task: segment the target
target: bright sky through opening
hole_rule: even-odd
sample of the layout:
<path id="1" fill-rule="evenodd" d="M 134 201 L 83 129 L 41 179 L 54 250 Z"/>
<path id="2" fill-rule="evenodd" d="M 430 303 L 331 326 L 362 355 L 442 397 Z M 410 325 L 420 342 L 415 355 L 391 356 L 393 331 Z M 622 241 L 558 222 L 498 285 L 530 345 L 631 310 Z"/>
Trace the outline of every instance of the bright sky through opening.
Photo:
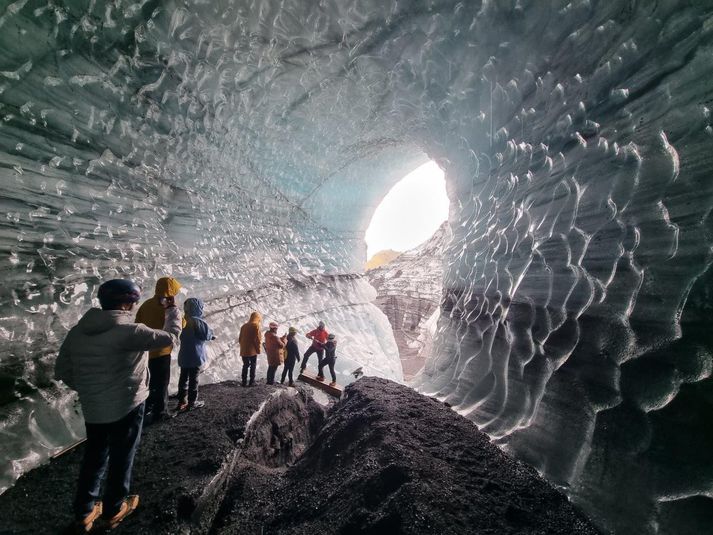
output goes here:
<path id="1" fill-rule="evenodd" d="M 431 237 L 443 221 L 447 220 L 449 202 L 446 193 L 444 172 L 432 161 L 421 166 L 407 175 L 390 190 L 376 209 L 365 235 L 367 246 L 367 260 L 377 252 L 388 249 L 404 252 L 422 243 Z"/>

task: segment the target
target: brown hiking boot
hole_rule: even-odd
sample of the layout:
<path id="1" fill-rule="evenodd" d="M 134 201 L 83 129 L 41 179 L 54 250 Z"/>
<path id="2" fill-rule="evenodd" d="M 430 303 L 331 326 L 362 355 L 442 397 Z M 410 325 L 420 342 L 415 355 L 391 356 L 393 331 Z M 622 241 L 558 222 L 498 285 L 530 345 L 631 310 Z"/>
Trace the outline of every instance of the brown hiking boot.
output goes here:
<path id="1" fill-rule="evenodd" d="M 179 402 L 179 403 L 176 408 L 176 411 L 179 412 L 187 410 L 188 406 L 188 403 L 186 402 Z"/>
<path id="2" fill-rule="evenodd" d="M 321 382 L 325 380 L 324 376 L 320 375 L 319 374 L 316 378 L 316 380 Z"/>
<path id="3" fill-rule="evenodd" d="M 91 531 L 94 523 L 97 518 L 99 518 L 102 513 L 102 502 L 95 502 L 94 506 L 91 512 L 83 518 L 75 522 L 72 531 L 75 533 L 86 533 Z"/>
<path id="4" fill-rule="evenodd" d="M 102 517 L 102 519 L 108 529 L 114 529 L 128 516 L 139 506 L 139 495 L 130 495 L 125 498 L 122 503 L 119 512 L 110 518 Z"/>
<path id="5" fill-rule="evenodd" d="M 337 382 L 335 381 L 333 381 L 329 383 L 330 388 L 331 387 L 335 387 L 337 386 Z"/>

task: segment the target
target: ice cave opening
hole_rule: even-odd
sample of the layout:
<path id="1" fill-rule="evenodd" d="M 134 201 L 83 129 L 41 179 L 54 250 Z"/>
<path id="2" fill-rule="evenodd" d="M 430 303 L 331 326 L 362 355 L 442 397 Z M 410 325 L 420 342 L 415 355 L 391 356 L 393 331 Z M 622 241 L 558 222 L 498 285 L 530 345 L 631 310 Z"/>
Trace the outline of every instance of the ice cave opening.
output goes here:
<path id="1" fill-rule="evenodd" d="M 206 381 L 236 376 L 235 331 L 251 310 L 260 309 L 267 318 L 305 330 L 322 318 L 351 350 L 340 356 L 339 380 L 348 382 L 351 369 L 400 381 L 410 374 L 415 389 L 445 401 L 474 422 L 508 453 L 532 465 L 609 533 L 705 533 L 713 511 L 713 426 L 713 345 L 709 326 L 713 291 L 712 142 L 713 10 L 709 2 L 605 0 L 352 0 L 348 1 L 198 0 L 21 0 L 0 3 L 0 274 L 0 490 L 84 432 L 75 397 L 51 378 L 58 345 L 108 277 L 131 277 L 148 289 L 161 274 L 179 277 L 188 294 L 202 296 L 219 337 Z M 427 325 L 422 367 L 403 368 L 392 324 L 376 303 L 378 284 L 363 274 L 365 232 L 375 207 L 400 177 L 430 159 L 444 169 L 451 212 L 440 242 L 414 256 L 424 261 L 419 270 L 439 287 L 421 316 Z M 381 284 L 397 290 L 399 277 L 383 275 Z"/>
<path id="2" fill-rule="evenodd" d="M 429 161 L 410 172 L 392 187 L 375 210 L 365 234 L 367 250 L 366 278 L 378 292 L 374 302 L 386 315 L 393 330 L 403 370 L 404 380 L 410 383 L 421 371 L 432 348 L 441 300 L 445 249 L 450 239 L 448 219 L 449 201 L 443 172 L 434 161 Z"/>
<path id="3" fill-rule="evenodd" d="M 429 161 L 410 172 L 393 186 L 377 206 L 365 233 L 365 239 L 367 246 L 367 268 L 376 267 L 383 261 L 390 261 L 396 254 L 405 252 L 429 240 L 448 217 L 449 200 L 447 196 L 443 170 L 434 161 Z M 383 260 L 374 259 L 374 256 L 383 252 Z"/>

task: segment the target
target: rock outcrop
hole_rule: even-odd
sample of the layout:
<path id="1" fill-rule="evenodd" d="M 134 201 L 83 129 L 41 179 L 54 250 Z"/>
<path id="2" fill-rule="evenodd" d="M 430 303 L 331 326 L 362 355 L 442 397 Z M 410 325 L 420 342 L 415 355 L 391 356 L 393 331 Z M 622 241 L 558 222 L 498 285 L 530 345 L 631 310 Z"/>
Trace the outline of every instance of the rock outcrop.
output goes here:
<path id="1" fill-rule="evenodd" d="M 422 368 L 430 350 L 442 294 L 443 262 L 443 255 L 451 235 L 448 223 L 444 222 L 431 238 L 417 247 L 400 255 L 394 260 L 375 269 L 367 271 L 367 278 L 377 291 L 376 305 L 386 314 L 392 327 L 399 350 L 405 380 L 411 380 Z"/>

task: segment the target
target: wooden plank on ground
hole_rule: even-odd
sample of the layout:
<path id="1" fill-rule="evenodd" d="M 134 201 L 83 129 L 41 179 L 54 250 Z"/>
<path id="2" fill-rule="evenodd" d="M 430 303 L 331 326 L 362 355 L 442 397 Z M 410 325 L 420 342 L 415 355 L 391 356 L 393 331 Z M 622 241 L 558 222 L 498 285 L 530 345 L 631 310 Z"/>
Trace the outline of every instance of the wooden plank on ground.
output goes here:
<path id="1" fill-rule="evenodd" d="M 342 396 L 343 389 L 340 385 L 330 386 L 328 382 L 322 381 L 317 380 L 316 376 L 308 372 L 304 371 L 298 376 L 298 380 L 300 380 L 333 396 L 339 398 Z"/>

